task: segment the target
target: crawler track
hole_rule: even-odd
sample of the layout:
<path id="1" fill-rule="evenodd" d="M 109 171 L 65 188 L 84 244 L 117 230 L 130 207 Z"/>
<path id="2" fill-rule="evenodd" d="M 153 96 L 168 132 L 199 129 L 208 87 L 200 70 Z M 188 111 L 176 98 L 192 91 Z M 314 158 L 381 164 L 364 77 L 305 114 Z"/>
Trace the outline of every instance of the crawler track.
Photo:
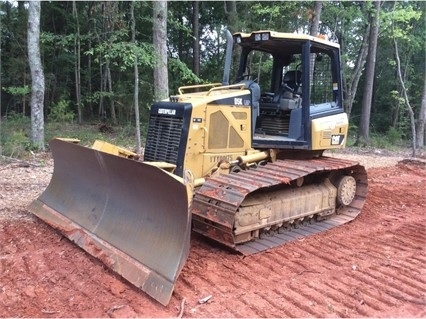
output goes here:
<path id="1" fill-rule="evenodd" d="M 346 223 L 354 219 L 360 212 L 366 198 L 368 186 L 365 168 L 356 162 L 327 157 L 323 157 L 307 160 L 280 160 L 263 166 L 259 166 L 255 169 L 246 170 L 226 175 L 221 175 L 208 179 L 196 193 L 191 208 L 193 219 L 194 231 L 239 251 L 245 255 L 248 255 L 269 249 L 297 239 L 321 232 Z M 235 242 L 234 229 L 235 217 L 241 205 L 248 195 L 258 190 L 289 184 L 301 178 L 310 178 L 315 181 L 320 178 L 315 175 L 324 176 L 335 172 L 339 172 L 355 177 L 357 188 L 354 200 L 347 206 L 342 206 L 337 209 L 337 213 L 330 216 L 325 220 L 319 223 L 315 222 L 310 223 L 303 228 L 281 234 L 277 233 L 271 237 L 266 237 L 238 245 Z"/>

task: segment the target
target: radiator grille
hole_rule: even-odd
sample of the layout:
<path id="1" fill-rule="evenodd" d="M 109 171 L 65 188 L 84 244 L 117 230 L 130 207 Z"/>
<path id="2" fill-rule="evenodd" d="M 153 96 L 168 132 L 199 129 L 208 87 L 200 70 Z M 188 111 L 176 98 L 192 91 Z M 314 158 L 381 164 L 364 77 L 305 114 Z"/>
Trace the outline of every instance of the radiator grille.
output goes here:
<path id="1" fill-rule="evenodd" d="M 175 116 L 151 115 L 150 119 L 144 156 L 144 160 L 149 161 L 162 161 L 177 165 L 179 146 L 181 140 L 183 121 L 183 119 Z"/>

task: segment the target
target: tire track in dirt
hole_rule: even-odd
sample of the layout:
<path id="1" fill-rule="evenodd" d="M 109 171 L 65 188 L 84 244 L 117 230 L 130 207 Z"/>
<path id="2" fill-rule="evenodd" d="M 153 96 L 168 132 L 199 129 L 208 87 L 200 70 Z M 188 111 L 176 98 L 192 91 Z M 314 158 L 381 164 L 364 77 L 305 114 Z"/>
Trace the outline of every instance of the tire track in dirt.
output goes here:
<path id="1" fill-rule="evenodd" d="M 283 289 L 279 290 L 276 286 L 281 286 L 285 287 L 284 283 L 291 281 L 291 278 L 285 272 L 281 272 L 279 268 L 265 255 L 255 255 L 244 259 L 244 261 L 237 273 L 241 279 L 238 283 L 239 288 L 246 290 L 253 286 L 262 287 L 267 289 L 260 289 L 261 291 L 256 291 L 256 295 L 260 297 L 257 302 L 267 308 L 267 312 L 261 316 L 264 317 L 284 317 L 282 316 L 291 317 L 306 315 L 311 315 L 297 300 L 293 300 L 295 302 L 288 302 L 292 300 L 289 295 L 287 289 Z M 295 263 L 292 264 L 296 264 L 295 270 L 300 271 L 304 269 Z M 283 306 L 287 307 L 286 312 L 283 312 Z M 269 307 L 275 304 L 274 308 Z M 281 301 L 278 303 L 275 301 Z"/>
<path id="2" fill-rule="evenodd" d="M 339 228 L 323 234 L 321 238 L 309 237 L 304 240 L 291 243 L 262 254 L 250 256 L 239 260 L 234 260 L 227 267 L 233 271 L 224 275 L 224 279 L 229 280 L 230 288 L 218 291 L 218 294 L 228 291 L 248 309 L 256 301 L 256 311 L 248 314 L 263 317 L 272 316 L 295 317 L 323 317 L 334 313 L 341 317 L 350 316 L 368 316 L 372 313 L 380 313 L 391 307 L 396 307 L 403 301 L 423 303 L 422 294 L 426 289 L 424 282 L 421 278 L 413 279 L 403 272 L 407 269 L 411 272 L 419 268 L 411 266 L 415 263 L 422 267 L 422 256 L 413 256 L 417 251 L 421 251 L 426 241 L 422 224 L 403 224 L 399 227 L 377 231 L 377 224 L 372 222 L 370 233 L 375 233 L 374 237 L 363 234 L 364 230 L 362 225 L 355 228 L 350 225 L 344 230 Z M 271 287 L 271 289 L 262 289 L 254 293 L 241 293 L 241 291 L 248 291 L 256 287 Z M 238 316 L 238 312 L 225 305 L 223 308 L 226 313 Z M 215 286 L 215 281 L 205 280 L 209 286 Z M 336 268 L 341 269 L 339 277 L 334 275 Z M 203 258 L 202 254 L 196 254 L 198 259 Z M 413 257 L 417 258 L 419 262 L 413 262 Z M 330 278 L 322 282 L 321 277 Z M 394 260 L 400 256 L 404 260 Z M 352 236 L 345 235 L 349 231 Z M 392 266 L 392 271 L 387 270 Z M 353 236 L 357 239 L 349 239 Z M 281 288 L 275 287 L 281 284 Z M 417 271 L 420 277 L 421 272 Z"/>
<path id="3" fill-rule="evenodd" d="M 256 310 L 250 310 L 245 299 L 242 297 L 243 293 L 238 291 L 238 286 L 234 287 L 231 280 L 225 282 L 219 277 L 215 276 L 211 276 L 211 272 L 219 272 L 221 276 L 228 277 L 235 264 L 239 262 L 240 258 L 235 255 L 226 253 L 215 248 L 209 247 L 201 241 L 193 238 L 193 242 L 189 260 L 180 277 L 174 294 L 180 299 L 185 298 L 190 308 L 185 311 L 185 315 L 197 316 L 198 310 L 202 308 L 205 315 L 209 317 L 217 317 L 218 314 L 209 310 L 213 304 L 223 303 L 220 313 L 221 317 L 241 317 L 240 309 L 246 309 L 247 316 L 256 317 L 260 316 Z M 235 292 L 236 296 L 232 301 L 232 307 L 227 307 L 222 296 L 232 294 Z M 210 295 L 213 297 L 205 304 L 199 304 L 199 300 Z M 217 259 L 219 254 L 222 264 L 217 264 Z M 215 270 L 210 266 L 214 264 Z M 179 285 L 182 281 L 183 286 Z M 234 278 L 238 275 L 234 274 Z"/>
<path id="4" fill-rule="evenodd" d="M 260 287 L 270 287 L 272 288 L 257 294 L 268 304 L 273 305 L 273 300 L 280 300 L 285 303 L 278 304 L 275 309 L 269 309 L 270 315 L 277 317 L 290 317 L 321 316 L 320 312 L 313 308 L 311 306 L 315 297 L 299 293 L 291 288 L 293 281 L 307 271 L 311 271 L 302 263 L 297 259 L 307 257 L 306 251 L 298 249 L 297 245 L 290 245 L 285 248 L 282 247 L 277 250 L 285 250 L 289 252 L 290 258 L 283 259 L 284 262 L 279 262 L 279 264 L 284 264 L 289 271 L 285 271 L 276 265 L 276 258 L 272 258 L 276 254 L 265 254 L 255 255 L 243 265 L 247 268 L 247 273 L 243 268 L 242 274 L 250 273 L 253 274 L 259 273 L 264 274 L 273 273 L 275 276 L 268 276 L 268 282 L 261 281 L 256 284 Z M 254 281 L 253 278 L 246 275 L 246 282 Z M 283 308 L 286 308 L 286 312 L 283 312 Z M 275 286 L 282 286 L 280 289 Z"/>
<path id="5" fill-rule="evenodd" d="M 352 296 L 345 291 L 346 287 L 339 289 L 339 280 L 330 279 L 333 280 L 333 285 L 326 282 L 321 281 L 317 282 L 317 281 L 308 283 L 307 286 L 314 291 L 322 295 L 322 302 L 320 305 L 328 309 L 329 314 L 335 312 L 340 317 L 347 317 L 349 314 L 349 312 L 354 312 L 358 316 L 367 316 L 369 312 L 369 309 L 364 309 L 359 307 L 359 302 L 356 301 L 353 296 Z"/>
<path id="6" fill-rule="evenodd" d="M 267 293 L 266 293 L 262 291 L 258 291 L 257 294 L 259 297 L 266 301 L 266 305 L 270 305 L 269 309 L 271 309 L 273 313 L 275 309 L 279 309 L 279 313 L 274 313 L 273 317 L 276 317 L 289 318 L 293 316 L 294 310 L 293 310 L 286 304 L 285 300 L 282 296 L 282 291 L 277 290 L 279 289 L 273 288 L 275 289 L 269 289 Z"/>
<path id="7" fill-rule="evenodd" d="M 373 271 L 368 273 L 364 272 L 353 276 L 360 281 L 365 283 L 366 285 L 373 286 L 389 297 L 395 299 L 395 303 L 403 299 L 407 299 L 407 294 L 404 293 L 399 286 L 389 282 L 389 278 L 384 278 Z M 375 297 L 375 303 L 379 304 L 383 304 L 383 301 L 380 295 Z M 412 294 L 409 290 L 408 295 L 408 300 L 413 296 L 409 296 Z"/>
<path id="8" fill-rule="evenodd" d="M 385 268 L 381 267 L 375 267 L 371 269 L 374 273 L 376 272 L 382 275 L 381 277 L 387 280 L 392 279 L 391 284 L 387 284 L 391 286 L 397 288 L 401 290 L 406 290 L 408 295 L 412 292 L 416 297 L 416 292 L 422 292 L 426 291 L 426 285 L 418 285 L 418 280 L 415 281 L 411 278 L 406 276 L 402 273 L 399 273 L 398 277 L 394 277 L 396 276 Z"/>
<path id="9" fill-rule="evenodd" d="M 252 256 L 242 259 L 236 260 L 237 264 L 233 264 L 233 272 L 228 272 L 225 276 L 229 285 L 229 291 L 236 294 L 236 299 L 253 312 L 252 317 L 269 317 L 274 314 L 277 316 L 281 316 L 281 308 L 271 308 L 272 303 L 271 300 L 279 300 L 281 295 L 274 295 L 270 289 L 267 289 L 265 294 L 261 294 L 255 289 L 253 292 L 253 287 L 261 287 L 265 288 L 273 286 L 278 281 L 282 278 L 282 277 L 274 272 L 269 265 L 261 256 Z M 232 312 L 235 306 L 232 303 L 229 308 L 227 305 L 225 308 Z M 256 301 L 256 307 L 253 307 L 253 301 Z"/>
<path id="10" fill-rule="evenodd" d="M 327 282 L 323 284 L 329 288 L 327 289 L 333 289 L 342 295 L 349 294 L 351 302 L 348 306 L 355 310 L 363 316 L 367 316 L 367 314 L 372 312 L 372 310 L 377 311 L 382 311 L 387 306 L 392 306 L 396 305 L 389 299 L 386 299 L 382 302 L 377 302 L 377 294 L 379 291 L 376 287 L 360 285 L 356 282 L 352 282 L 352 285 L 347 285 L 351 282 L 350 278 L 354 274 L 346 272 L 345 274 L 346 276 L 344 281 L 338 280 L 331 282 L 333 283 Z M 374 293 L 370 292 L 374 289 Z"/>

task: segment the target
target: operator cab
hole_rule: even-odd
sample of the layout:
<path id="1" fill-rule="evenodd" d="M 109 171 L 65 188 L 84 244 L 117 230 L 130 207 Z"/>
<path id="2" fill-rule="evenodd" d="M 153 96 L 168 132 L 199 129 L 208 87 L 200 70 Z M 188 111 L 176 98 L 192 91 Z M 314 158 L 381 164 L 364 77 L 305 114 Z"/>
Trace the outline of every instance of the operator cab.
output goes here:
<path id="1" fill-rule="evenodd" d="M 245 82 L 252 91 L 254 105 L 260 108 L 253 107 L 252 116 L 252 122 L 254 127 L 252 139 L 253 147 L 270 148 L 312 149 L 311 123 L 312 119 L 343 113 L 342 87 L 341 82 L 339 45 L 323 39 L 306 35 L 283 33 L 268 31 L 261 31 L 248 34 L 244 33 L 234 33 L 234 42 L 241 47 L 240 62 L 237 77 L 237 82 Z M 255 82 L 258 86 L 251 84 Z"/>

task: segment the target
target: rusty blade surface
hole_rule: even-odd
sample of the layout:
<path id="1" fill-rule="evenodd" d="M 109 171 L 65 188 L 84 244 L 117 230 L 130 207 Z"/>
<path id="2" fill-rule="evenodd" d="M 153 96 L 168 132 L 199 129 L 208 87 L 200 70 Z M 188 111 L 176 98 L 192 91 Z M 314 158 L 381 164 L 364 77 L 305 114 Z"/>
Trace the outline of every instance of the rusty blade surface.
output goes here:
<path id="1" fill-rule="evenodd" d="M 307 160 L 280 160 L 252 169 L 229 174 L 216 176 L 208 179 L 196 193 L 190 209 L 193 215 L 195 231 L 215 240 L 246 255 L 257 253 L 273 247 L 279 246 L 285 243 L 341 225 L 354 219 L 360 212 L 365 201 L 368 190 L 367 174 L 364 167 L 355 162 L 331 157 L 321 157 Z M 237 245 L 235 244 L 233 231 L 236 213 L 248 194 L 260 189 L 283 184 L 288 184 L 292 181 L 316 173 L 336 171 L 343 170 L 356 179 L 357 187 L 355 198 L 350 205 L 338 209 L 338 215 L 333 215 L 326 220 L 311 226 L 307 225 L 303 230 L 297 230 L 267 238 L 260 239 Z"/>
<path id="2" fill-rule="evenodd" d="M 92 255 L 98 258 L 117 273 L 164 305 L 169 302 L 176 280 L 189 255 L 191 218 L 188 208 L 187 190 L 184 185 L 160 169 L 137 161 L 127 159 L 56 139 L 50 143 L 54 161 L 54 172 L 48 188 L 29 207 L 30 211 L 62 233 Z"/>

